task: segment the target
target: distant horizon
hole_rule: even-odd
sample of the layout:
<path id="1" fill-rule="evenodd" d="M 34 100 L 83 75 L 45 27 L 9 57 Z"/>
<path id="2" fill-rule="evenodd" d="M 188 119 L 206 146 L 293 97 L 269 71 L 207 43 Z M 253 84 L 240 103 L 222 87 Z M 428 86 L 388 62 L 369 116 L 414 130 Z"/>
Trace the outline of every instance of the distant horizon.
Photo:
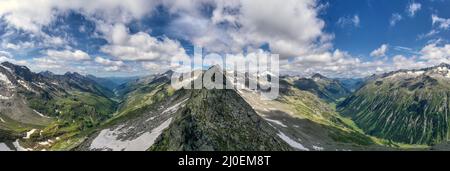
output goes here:
<path id="1" fill-rule="evenodd" d="M 370 77 L 374 75 L 382 75 L 400 71 L 410 71 L 421 70 L 429 68 L 437 67 L 444 64 L 450 66 L 450 64 L 448 63 L 442 63 L 436 65 L 418 68 L 402 69 L 395 70 L 391 71 L 387 71 L 383 73 L 374 74 L 363 77 L 330 77 L 321 73 L 313 73 L 306 76 L 298 75 L 280 74 L 280 77 L 288 76 L 291 77 L 310 78 L 315 75 L 318 74 L 330 79 L 362 79 Z M 84 76 L 88 76 L 90 75 L 99 78 L 141 78 L 154 75 L 159 75 L 165 73 L 169 71 L 174 71 L 170 69 L 169 69 L 162 72 L 144 75 L 124 76 L 101 76 L 89 73 L 85 74 L 74 71 L 67 71 L 60 73 L 56 73 L 48 70 L 40 71 L 33 71 L 33 70 L 29 68 L 29 66 L 17 64 L 7 61 L 2 61 L 0 64 L 5 63 L 3 62 L 8 62 L 15 65 L 19 66 L 23 66 L 27 67 L 31 71 L 35 73 L 50 72 L 56 75 L 64 75 L 68 73 L 77 73 Z M 206 70 L 204 67 L 202 70 Z"/>

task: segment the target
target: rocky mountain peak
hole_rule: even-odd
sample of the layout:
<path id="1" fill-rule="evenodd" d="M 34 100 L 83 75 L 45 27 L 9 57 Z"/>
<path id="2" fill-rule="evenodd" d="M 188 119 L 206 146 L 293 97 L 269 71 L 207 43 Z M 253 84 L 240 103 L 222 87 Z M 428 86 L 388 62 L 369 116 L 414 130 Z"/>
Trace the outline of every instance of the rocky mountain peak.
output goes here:
<path id="1" fill-rule="evenodd" d="M 435 67 L 445 67 L 450 68 L 450 64 L 444 63 L 441 63 Z"/>
<path id="2" fill-rule="evenodd" d="M 76 72 L 68 72 L 63 75 L 71 79 L 81 79 L 86 78 L 84 76 Z"/>
<path id="3" fill-rule="evenodd" d="M 328 78 L 318 73 L 314 73 L 316 74 L 313 74 L 311 78 L 315 80 L 320 79 L 328 79 Z"/>
<path id="4" fill-rule="evenodd" d="M 39 73 L 41 75 L 47 77 L 51 77 L 55 75 L 53 72 L 46 70 L 48 71 L 43 71 Z"/>
<path id="5" fill-rule="evenodd" d="M 27 81 L 31 81 L 32 80 L 34 75 L 32 71 L 28 68 L 26 66 L 22 66 L 18 65 L 8 62 L 4 62 L 0 64 L 2 67 L 10 72 L 14 75 L 18 76 Z"/>

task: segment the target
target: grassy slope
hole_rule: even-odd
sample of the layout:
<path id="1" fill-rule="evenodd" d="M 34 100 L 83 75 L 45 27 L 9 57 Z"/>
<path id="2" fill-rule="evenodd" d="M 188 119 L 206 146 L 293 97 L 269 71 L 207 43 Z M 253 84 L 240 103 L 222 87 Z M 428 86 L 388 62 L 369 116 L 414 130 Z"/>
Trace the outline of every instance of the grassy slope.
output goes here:
<path id="1" fill-rule="evenodd" d="M 448 84 L 442 83 L 422 88 L 405 87 L 405 83 L 389 82 L 385 81 L 384 83 L 381 82 L 368 84 L 351 97 L 342 103 L 339 107 L 341 112 L 348 116 L 352 117 L 358 125 L 368 133 L 375 136 L 395 141 L 413 144 L 432 144 L 440 142 L 447 139 L 449 131 L 447 115 L 449 111 L 449 98 L 450 93 Z"/>
<path id="2" fill-rule="evenodd" d="M 394 149 L 424 149 L 429 147 L 426 145 L 401 143 L 387 140 L 368 135 L 349 117 L 344 116 L 337 112 L 335 103 L 326 103 L 308 92 L 292 89 L 280 99 L 283 103 L 291 105 L 295 109 L 295 113 L 298 117 L 305 118 L 322 125 L 329 130 L 331 137 L 338 142 L 353 143 L 365 146 L 368 145 L 374 145 L 385 146 Z"/>
<path id="3" fill-rule="evenodd" d="M 32 126 L 26 127 L 21 130 L 23 133 L 32 129 L 39 129 L 39 132 L 34 133 L 29 140 L 21 140 L 21 145 L 28 147 L 32 147 L 38 150 L 44 148 L 36 142 L 43 142 L 49 140 L 55 141 L 49 149 L 58 150 L 70 149 L 75 144 L 81 141 L 84 133 L 98 126 L 109 118 L 111 118 L 116 110 L 117 103 L 105 97 L 89 93 L 73 91 L 74 92 L 69 92 L 70 95 L 47 100 L 33 99 L 29 99 L 30 106 L 40 112 L 57 119 L 46 127 L 40 127 Z"/>

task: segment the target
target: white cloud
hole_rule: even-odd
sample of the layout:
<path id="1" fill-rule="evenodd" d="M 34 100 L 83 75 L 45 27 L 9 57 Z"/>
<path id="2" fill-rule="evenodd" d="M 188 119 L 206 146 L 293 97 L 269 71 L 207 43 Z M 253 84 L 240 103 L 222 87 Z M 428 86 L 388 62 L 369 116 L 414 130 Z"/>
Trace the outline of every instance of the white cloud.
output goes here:
<path id="1" fill-rule="evenodd" d="M 184 8 L 170 8 L 174 11 L 182 13 L 181 17 L 172 23 L 174 30 L 176 30 L 182 35 L 190 39 L 196 45 L 202 46 L 211 51 L 220 51 L 240 53 L 244 47 L 249 47 L 256 49 L 265 43 L 269 44 L 273 53 L 280 54 L 281 58 L 293 57 L 327 49 L 332 46 L 330 42 L 332 36 L 323 32 L 325 24 L 323 20 L 318 17 L 318 5 L 316 0 L 305 0 L 301 1 L 291 0 L 286 0 L 281 3 L 277 0 L 268 0 L 262 3 L 258 0 L 220 0 L 218 1 L 207 1 L 216 7 L 211 18 L 206 18 L 193 11 L 191 8 L 198 8 L 194 5 L 178 5 Z M 183 29 L 178 29 L 184 25 Z"/>
<path id="2" fill-rule="evenodd" d="M 118 71 L 124 68 L 125 68 L 125 63 L 122 61 L 116 61 L 100 57 L 96 57 L 94 60 L 94 62 L 95 62 L 102 65 L 104 70 L 107 71 Z"/>
<path id="3" fill-rule="evenodd" d="M 242 16 L 237 17 L 241 20 L 243 27 L 240 36 L 244 37 L 254 45 L 259 46 L 265 42 L 269 43 L 273 53 L 279 53 L 281 57 L 296 56 L 303 55 L 321 48 L 328 48 L 331 46 L 328 41 L 331 39 L 330 35 L 323 32 L 325 22 L 318 17 L 317 1 L 311 0 L 298 1 L 294 0 L 286 0 L 281 3 L 277 0 L 269 0 L 261 4 L 260 0 L 244 0 L 241 2 L 242 8 Z"/>
<path id="4" fill-rule="evenodd" d="M 421 39 L 431 37 L 439 33 L 439 31 L 435 29 L 430 30 L 428 33 L 425 34 L 422 34 L 418 35 L 418 38 Z"/>
<path id="5" fill-rule="evenodd" d="M 31 67 L 36 68 L 40 70 L 42 70 L 57 69 L 66 68 L 63 62 L 55 60 L 55 59 L 43 57 L 41 58 L 35 58 L 31 59 L 31 60 L 33 64 Z"/>
<path id="6" fill-rule="evenodd" d="M 402 16 L 401 15 L 397 13 L 393 13 L 390 19 L 390 25 L 391 27 L 396 25 L 398 22 L 402 20 Z"/>
<path id="7" fill-rule="evenodd" d="M 105 67 L 104 70 L 107 71 L 111 72 L 114 71 L 119 71 L 120 69 L 120 67 L 118 66 L 107 66 L 109 67 Z"/>
<path id="8" fill-rule="evenodd" d="M 70 61 L 79 61 L 88 60 L 92 58 L 86 52 L 79 50 L 72 51 L 70 50 L 64 50 L 60 51 L 54 50 L 48 50 L 44 53 L 48 56 L 47 57 L 57 60 Z"/>
<path id="9" fill-rule="evenodd" d="M 414 53 L 412 56 L 408 57 L 401 55 L 397 55 L 392 58 L 393 64 L 395 70 L 402 69 L 414 69 L 423 68 L 427 67 L 434 66 L 441 63 L 450 63 L 450 44 L 447 44 L 440 46 L 437 44 L 433 43 L 425 46 L 421 49 L 419 53 Z"/>
<path id="10" fill-rule="evenodd" d="M 360 25 L 360 20 L 359 15 L 356 15 L 352 16 L 342 17 L 338 19 L 337 24 L 342 27 L 350 26 L 359 27 Z"/>
<path id="11" fill-rule="evenodd" d="M 161 70 L 163 68 L 160 66 L 161 65 L 153 62 L 142 62 L 141 64 L 144 69 L 153 71 L 160 72 L 164 70 L 165 69 Z"/>
<path id="12" fill-rule="evenodd" d="M 81 12 L 88 16 L 97 18 L 110 23 L 119 22 L 127 22 L 133 19 L 139 18 L 152 11 L 156 1 L 138 0 L 67 0 L 63 1 L 57 0 L 23 0 L 19 1 L 15 0 L 2 0 L 0 3 L 0 14 L 10 26 L 27 31 L 40 34 L 42 26 L 45 26 L 51 23 L 59 14 L 72 10 Z"/>
<path id="13" fill-rule="evenodd" d="M 67 44 L 67 41 L 63 38 L 55 36 L 51 36 L 43 34 L 45 35 L 42 37 L 44 37 L 43 42 L 42 42 L 44 46 L 53 46 L 51 45 L 61 47 Z"/>
<path id="14" fill-rule="evenodd" d="M 414 17 L 419 10 L 421 9 L 422 5 L 419 3 L 418 3 L 412 2 L 414 3 L 410 3 L 407 7 L 407 10 L 408 14 L 410 17 Z"/>
<path id="15" fill-rule="evenodd" d="M 427 66 L 429 65 L 426 62 L 422 61 L 418 61 L 417 57 L 415 56 L 408 58 L 402 55 L 397 55 L 392 58 L 393 64 L 396 70 L 403 69 L 414 69 L 423 68 Z"/>
<path id="16" fill-rule="evenodd" d="M 420 52 L 422 54 L 421 59 L 428 61 L 430 63 L 434 64 L 438 64 L 443 62 L 446 63 L 450 63 L 450 44 L 446 44 L 442 46 L 437 46 L 439 45 L 432 43 L 434 44 L 429 44 L 422 48 Z"/>
<path id="17" fill-rule="evenodd" d="M 416 55 L 420 55 L 421 54 L 417 51 L 411 48 L 402 46 L 393 46 L 393 49 L 397 51 L 399 51 L 405 53 Z"/>
<path id="18" fill-rule="evenodd" d="M 293 62 L 287 63 L 279 62 L 283 64 L 279 67 L 283 73 L 306 76 L 315 73 L 320 73 L 330 77 L 363 77 L 368 76 L 372 74 L 390 70 L 390 66 L 381 60 L 377 60 L 369 62 L 364 62 L 358 57 L 351 56 L 348 52 L 342 51 L 337 49 L 336 51 L 330 52 L 318 53 L 313 55 L 296 58 Z"/>
<path id="19" fill-rule="evenodd" d="M 450 17 L 449 19 L 441 18 L 434 14 L 432 16 L 432 24 L 433 26 L 437 26 L 438 28 L 443 29 L 445 30 L 450 28 Z"/>
<path id="20" fill-rule="evenodd" d="M 94 61 L 97 63 L 108 66 L 108 65 L 117 66 L 122 66 L 125 64 L 121 61 L 115 61 L 108 59 L 100 57 L 96 57 Z"/>
<path id="21" fill-rule="evenodd" d="M 9 52 L 5 51 L 0 51 L 0 62 L 8 61 L 12 60 L 11 55 Z"/>
<path id="22" fill-rule="evenodd" d="M 387 44 L 382 44 L 380 48 L 376 49 L 370 53 L 370 56 L 375 57 L 381 57 L 386 56 L 386 52 L 387 52 L 389 47 L 388 46 Z"/>
<path id="23" fill-rule="evenodd" d="M 333 35 L 324 32 L 325 22 L 319 16 L 323 6 L 319 0 L 285 0 L 281 2 L 277 0 L 267 0 L 262 3 L 258 0 L 173 0 L 169 1 L 157 0 L 68 0 L 64 1 L 56 0 L 0 0 L 0 16 L 9 27 L 23 30 L 40 36 L 47 45 L 65 49 L 61 51 L 52 50 L 46 51 L 45 57 L 31 59 L 36 68 L 57 68 L 61 70 L 81 70 L 80 66 L 86 69 L 96 70 L 101 65 L 105 71 L 119 71 L 129 63 L 138 64 L 129 69 L 146 69 L 154 71 L 161 71 L 167 69 L 170 59 L 175 56 L 187 57 L 186 52 L 178 41 L 167 37 L 154 37 L 143 31 L 130 32 L 126 26 L 132 21 L 138 20 L 147 15 L 151 15 L 156 6 L 162 4 L 175 16 L 175 20 L 170 23 L 171 31 L 176 35 L 210 51 L 240 54 L 245 48 L 250 52 L 257 52 L 260 46 L 268 44 L 272 53 L 280 54 L 282 67 L 286 71 L 300 73 L 322 72 L 331 76 L 346 76 L 351 75 L 360 76 L 389 70 L 396 68 L 391 64 L 387 64 L 384 59 L 376 59 L 367 63 L 345 51 L 332 49 Z M 65 37 L 53 37 L 42 33 L 42 27 L 50 24 L 61 14 L 72 10 L 76 11 L 95 23 L 96 35 L 104 38 L 107 42 L 100 50 L 110 55 L 111 59 L 97 57 L 92 60 L 86 52 L 75 50 L 65 46 L 70 39 L 66 40 Z M 422 49 L 423 57 L 405 59 L 415 62 L 419 60 L 427 61 L 429 56 L 443 56 L 446 48 L 435 45 L 434 49 L 430 47 Z M 361 24 L 360 18 L 357 14 L 341 18 L 337 23 L 358 28 Z M 433 15 L 433 25 L 442 29 L 448 29 L 450 20 Z M 403 18 L 399 13 L 393 13 L 389 24 L 393 26 Z M 407 13 L 414 17 L 422 6 L 414 3 L 409 6 L 412 12 Z M 204 15 L 202 4 L 208 4 L 213 7 L 212 16 Z M 387 46 L 383 51 L 383 45 L 375 55 L 384 56 L 387 50 Z M 18 49 L 21 44 L 4 44 L 11 49 Z M 401 62 L 403 58 L 397 57 L 396 61 Z"/>
<path id="24" fill-rule="evenodd" d="M 0 49 L 0 63 L 3 62 L 7 62 L 5 61 L 10 62 L 15 64 L 24 65 L 28 65 L 28 62 L 24 60 L 18 60 L 14 59 L 10 53 L 6 51 L 1 51 Z"/>
<path id="25" fill-rule="evenodd" d="M 127 29 L 123 24 L 119 24 L 114 26 L 110 34 L 109 32 L 110 38 L 109 37 L 110 44 L 105 45 L 101 49 L 102 51 L 109 54 L 114 57 L 121 60 L 128 61 L 153 61 L 162 60 L 169 61 L 175 57 L 183 57 L 187 56 L 184 49 L 178 41 L 174 40 L 164 37 L 160 40 L 147 34 L 143 32 L 139 32 L 135 34 L 129 34 Z"/>
<path id="26" fill-rule="evenodd" d="M 277 0 L 268 0 L 262 3 L 258 0 L 220 0 L 216 1 L 200 0 L 178 0 L 168 1 L 156 0 L 152 1 L 146 0 L 68 0 L 64 1 L 54 0 L 32 0 L 28 1 L 4 0 L 0 2 L 0 15 L 9 26 L 18 29 L 35 34 L 44 38 L 47 45 L 51 44 L 66 49 L 67 40 L 60 37 L 52 37 L 42 32 L 42 27 L 51 24 L 60 15 L 72 10 L 81 13 L 96 24 L 95 28 L 99 35 L 106 39 L 108 43 L 100 49 L 119 60 L 128 61 L 150 61 L 156 64 L 169 60 L 174 56 L 186 56 L 185 51 L 178 41 L 166 37 L 160 38 L 155 38 L 144 32 L 130 34 L 125 25 L 132 21 L 139 19 L 146 15 L 151 15 L 156 6 L 162 4 L 172 13 L 179 17 L 171 23 L 174 29 L 182 36 L 196 45 L 201 46 L 211 51 L 241 53 L 244 48 L 257 50 L 260 46 L 268 43 L 273 53 L 279 53 L 282 59 L 325 52 L 331 49 L 333 36 L 324 32 L 325 22 L 317 16 L 323 7 L 317 0 L 286 0 L 281 3 Z M 211 16 L 205 16 L 202 10 L 204 4 L 209 4 L 215 7 Z M 47 56 L 55 56 L 66 57 L 73 55 L 74 51 L 57 52 Z M 353 16 L 352 21 L 359 26 L 359 16 Z"/>
<path id="27" fill-rule="evenodd" d="M 32 42 L 24 42 L 12 43 L 4 41 L 3 41 L 1 45 L 2 48 L 6 49 L 15 50 L 13 51 L 25 50 L 30 49 L 35 47 L 35 44 Z"/>

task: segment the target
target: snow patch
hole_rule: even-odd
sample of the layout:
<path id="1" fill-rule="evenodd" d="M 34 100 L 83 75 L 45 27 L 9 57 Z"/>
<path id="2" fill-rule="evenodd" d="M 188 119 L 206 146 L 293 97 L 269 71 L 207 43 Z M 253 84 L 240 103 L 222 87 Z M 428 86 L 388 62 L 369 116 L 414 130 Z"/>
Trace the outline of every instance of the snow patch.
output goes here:
<path id="1" fill-rule="evenodd" d="M 7 96 L 0 95 L 0 100 L 7 100 L 11 99 L 12 95 L 11 97 L 7 97 Z"/>
<path id="2" fill-rule="evenodd" d="M 133 140 L 119 140 L 118 137 L 121 134 L 126 134 L 129 129 L 122 131 L 123 126 L 120 126 L 114 130 L 105 129 L 101 131 L 99 135 L 94 139 L 90 146 L 90 149 L 110 150 L 117 151 L 145 151 L 154 144 L 155 140 L 159 137 L 163 130 L 167 128 L 170 124 L 173 118 L 170 118 L 164 122 L 159 126 L 155 128 L 150 132 L 146 132 L 137 138 Z"/>
<path id="3" fill-rule="evenodd" d="M 298 150 L 309 151 L 309 149 L 304 147 L 303 145 L 292 139 L 283 133 L 281 132 L 280 131 L 277 135 L 283 140 L 287 143 L 292 147 L 298 149 Z"/>
<path id="4" fill-rule="evenodd" d="M 52 144 L 53 142 L 54 144 L 54 141 L 50 139 L 49 140 L 37 143 L 40 145 L 44 146 L 48 146 Z"/>
<path id="5" fill-rule="evenodd" d="M 166 110 L 161 113 L 162 114 L 164 114 L 170 112 L 172 113 L 177 111 L 175 110 L 178 110 L 180 105 L 187 101 L 189 99 L 186 99 L 176 104 L 171 107 L 167 108 Z"/>
<path id="6" fill-rule="evenodd" d="M 45 84 L 41 82 L 37 82 L 39 83 L 32 83 L 35 85 L 43 89 L 45 89 Z"/>
<path id="7" fill-rule="evenodd" d="M 186 86 L 190 86 L 188 85 L 192 86 L 191 82 L 192 84 L 192 80 L 193 81 L 197 79 L 201 76 L 203 75 L 199 74 L 201 75 L 195 75 L 194 73 L 194 76 L 190 78 L 186 79 L 184 79 L 181 81 L 178 80 L 174 82 L 171 84 L 173 88 L 178 89 Z"/>
<path id="8" fill-rule="evenodd" d="M 8 78 L 7 76 L 2 73 L 0 73 L 0 81 L 1 81 L 9 85 L 13 84 L 12 83 Z"/>
<path id="9" fill-rule="evenodd" d="M 319 151 L 323 151 L 324 149 L 325 148 L 321 147 L 313 145 L 314 146 L 312 146 L 314 150 Z"/>
<path id="10" fill-rule="evenodd" d="M 283 127 L 287 128 L 288 126 L 282 123 L 281 121 L 269 119 L 268 118 L 264 118 L 264 120 L 271 122 Z"/>
<path id="11" fill-rule="evenodd" d="M 38 129 L 33 129 L 31 130 L 26 133 L 26 137 L 22 137 L 25 139 L 29 139 L 31 135 L 35 133 L 37 130 Z"/>
<path id="12" fill-rule="evenodd" d="M 5 66 L 2 64 L 0 64 L 1 68 L 2 67 L 6 70 L 11 73 L 13 73 L 13 71 L 9 68 Z"/>
<path id="13" fill-rule="evenodd" d="M 406 71 L 404 72 L 399 72 L 395 74 L 393 74 L 392 76 L 388 76 L 391 78 L 404 77 L 415 77 L 425 74 L 425 71 Z"/>
<path id="14" fill-rule="evenodd" d="M 151 117 L 144 122 L 148 122 L 155 119 L 157 117 Z"/>
<path id="15" fill-rule="evenodd" d="M 4 143 L 0 143 L 0 151 L 13 151 Z"/>
<path id="16" fill-rule="evenodd" d="M 444 72 L 450 70 L 446 67 L 438 67 L 437 70 L 439 72 Z"/>
<path id="17" fill-rule="evenodd" d="M 18 80 L 19 84 L 20 84 L 28 90 L 31 91 L 35 92 L 34 91 L 34 90 L 29 87 L 26 82 L 22 80 Z"/>
<path id="18" fill-rule="evenodd" d="M 46 116 L 39 112 L 35 110 L 33 110 L 35 113 L 42 117 L 46 118 L 50 118 L 51 117 Z"/>
<path id="19" fill-rule="evenodd" d="M 30 148 L 25 148 L 20 145 L 19 140 L 15 140 L 17 141 L 13 142 L 13 144 L 17 151 L 32 151 L 32 149 Z"/>

